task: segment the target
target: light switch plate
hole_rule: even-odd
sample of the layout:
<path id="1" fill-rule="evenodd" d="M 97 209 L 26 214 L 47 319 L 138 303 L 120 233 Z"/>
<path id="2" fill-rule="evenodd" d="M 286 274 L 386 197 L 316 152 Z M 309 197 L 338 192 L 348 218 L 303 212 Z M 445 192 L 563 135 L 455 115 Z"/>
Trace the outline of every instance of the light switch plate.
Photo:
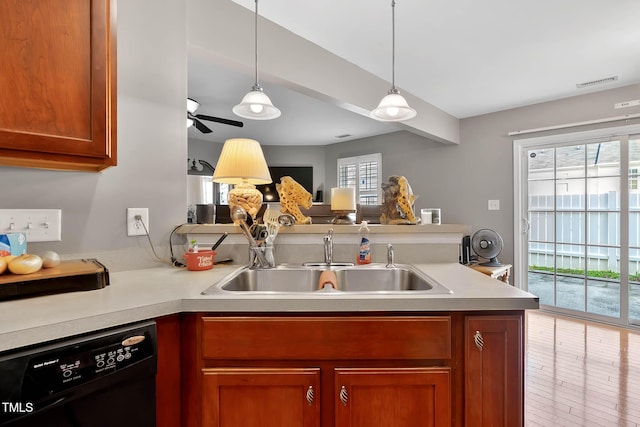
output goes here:
<path id="1" fill-rule="evenodd" d="M 34 242 L 61 241 L 61 209 L 0 209 L 0 234 L 21 232 L 25 234 L 27 239 L 27 243 Z"/>
<path id="2" fill-rule="evenodd" d="M 500 210 L 500 201 L 498 200 L 488 200 L 488 210 L 496 210 L 494 211 Z"/>

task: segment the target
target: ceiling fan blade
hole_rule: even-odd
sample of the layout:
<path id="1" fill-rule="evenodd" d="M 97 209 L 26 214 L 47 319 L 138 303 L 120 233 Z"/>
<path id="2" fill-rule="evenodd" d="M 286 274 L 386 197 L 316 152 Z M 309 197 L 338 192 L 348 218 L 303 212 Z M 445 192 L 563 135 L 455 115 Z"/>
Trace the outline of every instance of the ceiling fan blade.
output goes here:
<path id="1" fill-rule="evenodd" d="M 227 119 L 216 117 L 205 115 L 199 114 L 194 116 L 198 118 L 204 120 L 225 124 L 238 127 L 243 127 L 243 122 Z"/>
<path id="2" fill-rule="evenodd" d="M 194 122 L 194 126 L 201 132 L 207 134 L 205 133 L 210 133 L 213 131 L 209 128 L 199 120 L 197 118 L 193 117 L 192 118 Z"/>

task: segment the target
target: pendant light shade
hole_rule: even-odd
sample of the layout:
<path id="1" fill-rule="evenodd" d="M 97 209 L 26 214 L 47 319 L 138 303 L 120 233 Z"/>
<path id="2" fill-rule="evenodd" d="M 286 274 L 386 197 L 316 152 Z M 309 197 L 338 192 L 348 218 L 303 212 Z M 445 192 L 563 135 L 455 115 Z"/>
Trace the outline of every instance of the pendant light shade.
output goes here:
<path id="1" fill-rule="evenodd" d="M 406 100 L 396 89 L 392 89 L 388 93 L 380 102 L 377 108 L 371 112 L 371 117 L 380 121 L 401 121 L 410 119 L 416 116 L 417 114 L 415 110 L 409 106 Z"/>
<path id="2" fill-rule="evenodd" d="M 406 100 L 399 92 L 395 84 L 395 0 L 392 0 L 391 7 L 392 5 L 392 86 L 388 93 L 380 102 L 377 108 L 370 112 L 370 117 L 380 121 L 402 121 L 410 119 L 417 115 L 416 111 L 408 105 Z"/>
<path id="3" fill-rule="evenodd" d="M 258 120 L 267 120 L 274 119 L 280 116 L 281 114 L 280 110 L 274 106 L 268 96 L 264 93 L 262 88 L 257 83 L 243 98 L 240 104 L 234 106 L 232 110 L 234 114 L 244 118 Z"/>
<path id="4" fill-rule="evenodd" d="M 247 119 L 260 120 L 268 120 L 278 118 L 281 114 L 280 110 L 274 106 L 269 98 L 260 86 L 258 80 L 258 38 L 257 34 L 258 30 L 258 0 L 255 0 L 255 23 L 254 27 L 255 43 L 255 83 L 251 90 L 243 98 L 240 104 L 234 106 L 232 110 L 234 114 Z"/>

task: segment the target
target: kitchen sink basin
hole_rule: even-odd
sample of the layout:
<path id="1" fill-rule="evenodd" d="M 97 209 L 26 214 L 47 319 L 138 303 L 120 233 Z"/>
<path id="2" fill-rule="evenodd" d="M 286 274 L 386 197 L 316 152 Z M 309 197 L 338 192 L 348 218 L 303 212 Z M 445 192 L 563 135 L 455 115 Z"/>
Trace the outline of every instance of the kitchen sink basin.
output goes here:
<path id="1" fill-rule="evenodd" d="M 313 267 L 294 265 L 283 265 L 270 269 L 250 269 L 246 267 L 239 269 L 224 278 L 217 284 L 205 290 L 202 294 L 210 294 L 221 291 L 231 292 L 270 293 L 312 293 L 316 292 L 333 293 L 405 293 L 410 292 L 436 294 L 447 294 L 451 291 L 411 265 L 397 265 L 393 267 L 387 267 L 383 264 L 371 264 L 364 266 L 335 266 Z M 319 283 L 322 273 L 327 270 L 335 273 L 336 288 L 329 284 Z"/>

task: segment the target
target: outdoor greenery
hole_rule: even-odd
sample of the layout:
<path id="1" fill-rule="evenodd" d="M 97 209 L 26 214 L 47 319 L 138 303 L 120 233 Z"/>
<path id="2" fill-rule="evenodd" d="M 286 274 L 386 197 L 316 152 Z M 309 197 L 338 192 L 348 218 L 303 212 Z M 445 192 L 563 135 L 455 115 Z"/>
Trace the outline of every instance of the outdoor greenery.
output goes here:
<path id="1" fill-rule="evenodd" d="M 554 269 L 553 267 L 539 266 L 529 266 L 529 271 L 536 271 L 555 272 L 559 274 L 582 276 L 584 275 L 584 270 L 580 269 L 574 269 L 562 268 Z M 619 280 L 620 278 L 620 273 L 612 271 L 588 270 L 587 273 L 587 277 L 596 278 Z M 629 276 L 629 282 L 640 282 L 640 273 Z"/>

